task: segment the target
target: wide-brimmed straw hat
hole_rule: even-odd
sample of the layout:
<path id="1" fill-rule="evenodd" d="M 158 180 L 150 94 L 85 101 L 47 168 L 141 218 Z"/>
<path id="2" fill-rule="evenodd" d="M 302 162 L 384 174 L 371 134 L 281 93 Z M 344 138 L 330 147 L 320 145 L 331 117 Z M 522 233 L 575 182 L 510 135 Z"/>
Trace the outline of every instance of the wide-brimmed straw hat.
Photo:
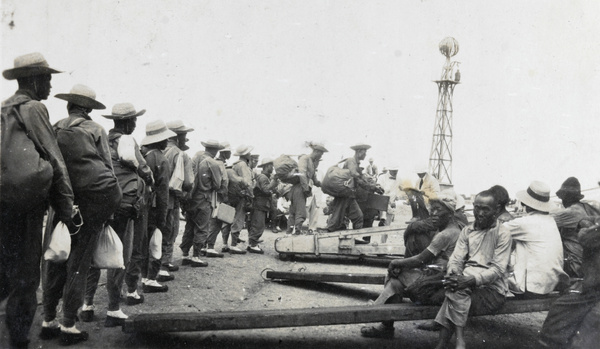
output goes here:
<path id="1" fill-rule="evenodd" d="M 322 143 L 314 142 L 309 142 L 308 145 L 311 148 L 315 150 L 318 150 L 324 152 L 328 152 L 328 151 L 324 146 Z"/>
<path id="2" fill-rule="evenodd" d="M 581 194 L 581 187 L 580 183 L 576 177 L 568 177 L 563 183 L 560 189 L 555 193 L 560 199 L 567 195 L 578 197 L 580 201 L 585 196 Z"/>
<path id="3" fill-rule="evenodd" d="M 542 182 L 538 181 L 533 181 L 526 190 L 521 191 L 517 192 L 516 197 L 522 203 L 539 211 L 545 212 L 549 212 L 554 210 L 555 206 L 550 201 L 550 190 L 549 186 Z"/>
<path id="4" fill-rule="evenodd" d="M 203 146 L 206 148 L 210 148 L 219 150 L 223 149 L 223 148 L 222 144 L 215 140 L 208 140 L 205 142 L 201 142 L 202 146 Z"/>
<path id="5" fill-rule="evenodd" d="M 194 129 L 185 125 L 182 120 L 178 119 L 179 120 L 175 120 L 167 122 L 166 125 L 170 130 L 178 134 L 182 133 L 186 133 L 194 131 Z"/>
<path id="6" fill-rule="evenodd" d="M 219 151 L 223 152 L 227 151 L 231 152 L 231 147 L 229 142 L 225 141 L 224 141 L 220 143 L 223 148 Z"/>
<path id="7" fill-rule="evenodd" d="M 160 142 L 170 138 L 176 136 L 176 134 L 168 129 L 165 124 L 163 120 L 157 120 L 151 122 L 146 125 L 146 135 L 141 142 L 141 145 L 147 145 Z"/>
<path id="8" fill-rule="evenodd" d="M 142 115 L 146 112 L 145 108 L 137 112 L 132 103 L 118 103 L 113 106 L 112 110 L 110 115 L 101 115 L 104 117 L 115 120 L 122 120 L 134 118 Z"/>
<path id="9" fill-rule="evenodd" d="M 269 164 L 271 164 L 273 163 L 273 159 L 267 157 L 262 159 L 260 165 L 257 166 L 259 167 L 263 167 Z"/>
<path id="10" fill-rule="evenodd" d="M 253 149 L 253 146 L 245 145 L 241 145 L 236 148 L 234 155 L 235 156 L 246 156 L 250 154 Z"/>
<path id="11" fill-rule="evenodd" d="M 61 73 L 63 72 L 50 68 L 46 60 L 41 53 L 35 52 L 20 56 L 19 56 L 14 59 L 14 68 L 5 70 L 3 72 L 4 79 L 12 80 L 24 77 Z"/>
<path id="12" fill-rule="evenodd" d="M 356 144 L 350 147 L 350 149 L 357 151 L 358 150 L 366 150 L 371 148 L 371 146 L 367 144 L 361 143 L 357 144 Z"/>
<path id="13" fill-rule="evenodd" d="M 96 95 L 95 91 L 88 87 L 84 85 L 80 84 L 76 84 L 71 88 L 70 93 L 56 94 L 55 97 L 77 105 L 85 108 L 96 109 L 106 109 L 105 105 L 96 100 Z"/>

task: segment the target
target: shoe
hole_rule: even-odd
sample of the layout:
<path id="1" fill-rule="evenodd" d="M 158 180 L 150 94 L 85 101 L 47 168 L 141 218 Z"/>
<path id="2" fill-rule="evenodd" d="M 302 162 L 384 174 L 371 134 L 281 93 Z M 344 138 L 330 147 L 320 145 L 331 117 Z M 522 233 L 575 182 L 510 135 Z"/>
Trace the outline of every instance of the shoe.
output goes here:
<path id="1" fill-rule="evenodd" d="M 225 253 L 226 252 L 230 252 L 230 250 L 229 246 L 226 246 L 222 247 L 221 251 Z"/>
<path id="2" fill-rule="evenodd" d="M 130 306 L 131 306 L 144 303 L 144 296 L 142 295 L 138 295 L 139 298 L 133 297 L 135 296 L 130 296 L 128 295 L 126 299 L 126 304 Z M 137 294 L 137 293 L 138 292 L 134 293 Z"/>
<path id="3" fill-rule="evenodd" d="M 246 254 L 246 251 L 240 249 L 236 246 L 231 246 L 230 249 L 229 253 L 232 254 Z"/>
<path id="4" fill-rule="evenodd" d="M 432 320 L 427 322 L 418 324 L 416 327 L 418 329 L 428 331 L 440 331 L 442 326 L 436 322 Z"/>
<path id="5" fill-rule="evenodd" d="M 360 244 L 364 245 L 365 244 L 369 244 L 369 242 L 361 238 L 355 238 L 354 241 L 355 239 L 355 244 Z"/>
<path id="6" fill-rule="evenodd" d="M 61 332 L 60 327 L 42 327 L 40 332 L 39 337 L 42 340 L 48 340 L 56 338 L 60 336 Z"/>
<path id="7" fill-rule="evenodd" d="M 249 246 L 247 247 L 247 251 L 251 253 L 260 254 L 264 254 L 264 252 L 258 245 L 253 247 Z"/>
<path id="8" fill-rule="evenodd" d="M 206 253 L 207 249 L 205 248 L 201 248 L 200 250 L 200 254 L 204 256 L 206 256 Z"/>
<path id="9" fill-rule="evenodd" d="M 83 341 L 87 341 L 89 337 L 88 333 L 85 331 L 77 332 L 75 333 L 71 332 L 67 332 L 63 330 L 64 329 L 61 325 L 60 341 L 60 345 L 66 346 L 76 344 Z"/>
<path id="10" fill-rule="evenodd" d="M 181 266 L 182 264 L 182 266 L 191 265 L 191 258 L 187 257 L 189 256 L 184 256 L 182 260 Z"/>
<path id="11" fill-rule="evenodd" d="M 164 285 L 160 285 L 156 280 L 150 280 L 145 284 L 143 285 L 143 289 L 144 293 L 158 293 L 167 292 L 168 290 L 168 286 Z"/>
<path id="12" fill-rule="evenodd" d="M 389 339 L 394 338 L 394 327 L 387 327 L 380 324 L 376 326 L 363 326 L 361 329 L 361 334 L 363 337 L 376 338 L 385 338 Z"/>
<path id="13" fill-rule="evenodd" d="M 168 271 L 171 272 L 177 271 L 179 270 L 179 266 L 174 265 L 170 263 L 166 264 L 163 264 L 162 267 Z"/>
<path id="14" fill-rule="evenodd" d="M 206 256 L 209 257 L 216 257 L 221 258 L 225 256 L 223 254 L 218 252 L 213 248 L 213 249 L 207 249 L 206 252 Z"/>
<path id="15" fill-rule="evenodd" d="M 191 266 L 194 267 L 207 267 L 208 265 L 208 263 L 201 260 L 199 257 L 195 256 L 196 257 L 192 257 L 191 262 Z"/>
<path id="16" fill-rule="evenodd" d="M 110 316 L 107 316 L 105 322 L 104 327 L 114 327 L 123 326 L 125 322 L 126 318 L 122 318 Z"/>
<path id="17" fill-rule="evenodd" d="M 79 315 L 79 319 L 84 322 L 92 322 L 94 317 L 94 306 L 88 306 L 84 305 Z M 86 308 L 87 306 L 87 310 Z"/>
<path id="18" fill-rule="evenodd" d="M 160 282 L 164 282 L 171 281 L 175 279 L 174 275 L 160 275 L 160 273 L 157 277 L 156 281 Z"/>

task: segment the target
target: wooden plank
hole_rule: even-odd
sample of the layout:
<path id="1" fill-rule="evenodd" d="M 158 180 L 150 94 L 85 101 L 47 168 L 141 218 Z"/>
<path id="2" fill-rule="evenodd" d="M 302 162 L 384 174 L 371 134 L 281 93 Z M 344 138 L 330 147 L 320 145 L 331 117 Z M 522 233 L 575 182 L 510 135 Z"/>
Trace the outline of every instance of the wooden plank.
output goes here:
<path id="1" fill-rule="evenodd" d="M 366 284 L 374 284 L 383 285 L 385 278 L 385 274 L 368 274 L 346 273 L 318 273 L 296 272 L 266 271 L 266 278 L 274 279 L 297 280 L 304 281 L 327 282 L 353 283 Z"/>
<path id="2" fill-rule="evenodd" d="M 123 332 L 129 333 L 140 332 L 173 332 L 242 329 L 275 328 L 290 327 L 331 325 L 376 322 L 389 320 L 396 321 L 405 321 L 434 319 L 440 306 L 420 306 L 410 303 L 389 305 L 332 307 L 270 310 L 192 313 L 150 313 L 131 316 L 126 320 L 122 328 Z M 527 300 L 513 300 L 507 302 L 497 314 L 508 314 L 541 311 L 547 311 L 556 297 L 543 298 L 545 299 Z M 491 314 L 474 314 L 474 316 L 487 315 Z"/>

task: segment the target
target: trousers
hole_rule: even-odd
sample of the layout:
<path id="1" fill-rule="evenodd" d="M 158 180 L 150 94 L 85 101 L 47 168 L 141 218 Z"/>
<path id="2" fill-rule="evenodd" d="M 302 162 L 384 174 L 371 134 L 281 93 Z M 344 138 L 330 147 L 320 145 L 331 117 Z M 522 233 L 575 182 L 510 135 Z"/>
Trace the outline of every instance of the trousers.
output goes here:
<path id="1" fill-rule="evenodd" d="M 32 323 L 37 307 L 36 291 L 40 281 L 40 261 L 42 254 L 42 230 L 45 207 L 44 203 L 26 213 L 17 212 L 7 207 L 2 207 L 0 214 L 0 303 L 7 298 L 6 311 L 6 325 L 12 342 L 23 342 L 27 340 Z"/>
<path id="2" fill-rule="evenodd" d="M 56 318 L 56 308 L 62 296 L 63 302 L 63 325 L 67 327 L 74 326 L 78 308 L 82 306 L 84 299 L 86 281 L 99 235 L 105 223 L 112 215 L 120 203 L 122 194 L 119 186 L 115 183 L 114 187 L 107 188 L 100 192 L 75 192 L 75 203 L 79 205 L 83 222 L 82 226 L 77 234 L 71 236 L 71 251 L 67 261 L 60 263 L 46 262 L 44 270 L 45 278 L 43 291 L 44 315 L 44 320 L 50 322 Z"/>
<path id="3" fill-rule="evenodd" d="M 123 255 L 124 265 L 128 266 L 130 257 L 131 245 L 131 238 L 134 234 L 133 221 L 130 217 L 115 215 L 115 218 L 109 224 L 115 231 L 123 244 Z M 119 303 L 121 290 L 127 269 L 107 269 L 107 282 L 106 287 L 108 295 L 108 311 L 115 311 L 120 309 Z M 85 304 L 90 305 L 94 304 L 94 299 L 101 273 L 101 270 L 93 266 L 89 269 L 86 285 L 85 296 L 84 300 Z"/>
<path id="4" fill-rule="evenodd" d="M 251 222 L 249 230 L 249 245 L 253 247 L 258 246 L 258 241 L 264 232 L 265 228 L 265 223 L 267 212 L 259 209 L 254 209 L 251 216 Z"/>
<path id="5" fill-rule="evenodd" d="M 306 202 L 306 197 L 303 190 L 301 184 L 296 184 L 291 187 L 290 193 L 290 202 L 287 231 L 291 232 L 296 228 L 296 234 L 300 233 L 302 229 L 302 226 L 307 217 Z"/>
<path id="6" fill-rule="evenodd" d="M 167 211 L 166 223 L 166 227 L 163 233 L 162 248 L 162 253 L 161 264 L 166 265 L 172 263 L 173 247 L 179 232 L 180 218 L 180 204 L 178 200 L 175 200 L 174 207 Z"/>
<path id="7" fill-rule="evenodd" d="M 212 207 L 210 201 L 204 199 L 199 201 L 195 204 L 193 209 L 186 211 L 186 224 L 180 247 L 185 255 L 188 255 L 191 248 L 194 247 L 193 256 L 198 257 L 200 256 L 200 250 L 207 246 L 207 241 L 209 234 L 209 228 L 211 224 L 211 220 L 217 220 L 212 217 Z M 216 239 L 216 234 L 214 238 Z"/>
<path id="8" fill-rule="evenodd" d="M 352 221 L 353 229 L 359 229 L 363 227 L 363 214 L 355 198 L 339 197 L 335 197 L 331 205 L 331 213 L 327 221 L 327 229 L 331 232 L 344 229 L 344 218 L 347 217 Z"/>

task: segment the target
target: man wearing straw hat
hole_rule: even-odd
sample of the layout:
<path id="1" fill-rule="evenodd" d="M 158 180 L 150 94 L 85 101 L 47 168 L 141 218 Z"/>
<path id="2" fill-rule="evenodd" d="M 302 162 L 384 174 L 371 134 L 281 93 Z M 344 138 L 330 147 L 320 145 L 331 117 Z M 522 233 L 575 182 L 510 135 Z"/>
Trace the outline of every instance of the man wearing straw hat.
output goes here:
<path id="1" fill-rule="evenodd" d="M 363 227 L 363 214 L 355 198 L 351 197 L 334 197 L 331 207 L 332 207 L 330 215 L 327 222 L 327 230 L 331 232 L 343 229 L 344 225 L 344 218 L 348 217 L 352 223 L 353 229 L 359 229 Z M 344 162 L 343 168 L 349 170 L 351 175 L 355 181 L 355 186 L 366 186 L 366 182 L 361 177 L 362 175 L 359 168 L 360 161 L 365 159 L 367 151 L 372 146 L 360 143 L 350 147 L 355 152 L 354 156 L 347 159 Z"/>
<path id="2" fill-rule="evenodd" d="M 160 259 L 155 259 L 149 256 L 149 243 L 156 229 L 165 230 L 169 191 L 168 186 L 170 170 L 168 161 L 162 152 L 166 147 L 168 139 L 177 135 L 170 131 L 162 120 L 151 121 L 146 126 L 146 136 L 141 142 L 142 147 L 141 152 L 153 174 L 154 182 L 144 192 L 144 199 L 140 208 L 139 217 L 135 222 L 132 254 L 127 269 L 125 279 L 127 287 L 127 297 L 126 301 L 128 305 L 136 305 L 144 302 L 144 297 L 137 292 L 139 277 L 141 273 L 144 293 L 166 292 L 169 288 L 156 282 L 161 263 Z"/>
<path id="3" fill-rule="evenodd" d="M 105 109 L 104 105 L 95 100 L 96 93 L 85 85 L 75 85 L 68 94 L 60 94 L 56 97 L 67 101 L 68 117 L 57 122 L 54 127 L 59 145 L 68 170 L 75 197 L 75 202 L 80 208 L 83 224 L 79 232 L 71 237 L 72 242 L 70 255 L 66 263 L 48 263 L 46 270 L 46 280 L 44 288 L 44 320 L 42 331 L 46 329 L 46 333 L 57 328 L 56 310 L 61 294 L 63 301 L 63 319 L 60 330 L 62 344 L 74 344 L 88 339 L 88 333 L 80 331 L 75 327 L 78 308 L 83 304 L 86 281 L 98 237 L 105 224 L 119 206 L 122 195 L 113 169 L 107 133 L 100 125 L 91 120 L 89 113 L 94 109 Z"/>
<path id="4" fill-rule="evenodd" d="M 257 167 L 262 168 L 262 172 L 256 176 L 256 185 L 253 190 L 254 194 L 253 208 L 251 216 L 251 222 L 248 229 L 249 241 L 247 249 L 250 253 L 261 254 L 265 252 L 258 246 L 259 240 L 263 233 L 265 228 L 265 222 L 267 213 L 271 210 L 273 192 L 277 187 L 278 181 L 271 177 L 273 170 L 273 160 L 269 158 L 263 158 L 260 165 Z"/>
<path id="5" fill-rule="evenodd" d="M 563 244 L 565 262 L 564 269 L 571 277 L 581 278 L 581 266 L 583 255 L 583 249 L 578 240 L 579 223 L 583 219 L 592 216 L 597 216 L 599 213 L 592 207 L 588 204 L 580 201 L 585 197 L 581 193 L 581 187 L 577 178 L 573 177 L 569 177 L 564 182 L 556 194 L 562 201 L 564 209 L 556 210 L 551 213 L 555 220 L 560 232 Z"/>
<path id="6" fill-rule="evenodd" d="M 214 257 L 222 257 L 223 255 L 214 250 L 214 244 L 218 235 L 218 231 L 214 234 L 209 234 L 209 227 L 216 225 L 216 218 L 213 217 L 213 211 L 218 205 L 217 193 L 222 194 L 225 189 L 222 171 L 220 167 L 220 163 L 214 159 L 219 151 L 222 147 L 217 140 L 209 140 L 201 143 L 205 148 L 205 152 L 198 152 L 192 160 L 194 176 L 194 188 L 190 194 L 189 198 L 186 202 L 186 225 L 184 234 L 180 247 L 183 252 L 184 259 L 188 258 L 190 249 L 193 247 L 193 255 L 189 263 L 193 267 L 206 267 L 208 264 L 200 259 L 201 251 L 206 249 L 207 256 Z"/>
<path id="7" fill-rule="evenodd" d="M 169 271 L 176 271 L 179 267 L 172 264 L 173 246 L 179 232 L 180 210 L 180 200 L 192 190 L 194 178 L 190 158 L 184 151 L 189 147 L 186 146 L 187 138 L 187 133 L 191 132 L 195 129 L 186 126 L 181 119 L 167 122 L 167 127 L 177 135 L 169 139 L 164 153 L 169 163 L 170 169 L 170 178 L 172 178 L 175 171 L 180 171 L 177 167 L 178 158 L 182 156 L 183 170 L 184 176 L 181 191 L 170 188 L 169 195 L 167 218 L 163 237 L 162 266 L 159 275 L 166 277 L 170 276 Z"/>
<path id="8" fill-rule="evenodd" d="M 303 224 L 307 217 L 306 201 L 312 194 L 312 185 L 319 187 L 322 186 L 316 174 L 318 164 L 323 154 L 328 151 L 323 144 L 309 141 L 308 146 L 313 150 L 309 155 L 303 154 L 298 159 L 299 183 L 293 185 L 290 192 L 290 207 L 289 212 L 287 233 L 290 234 L 295 230 L 295 234 L 301 234 Z"/>
<path id="9" fill-rule="evenodd" d="M 51 68 L 40 53 L 32 53 L 14 58 L 14 68 L 5 70 L 2 75 L 9 80 L 18 80 L 18 89 L 14 95 L 2 102 L 1 166 L 0 217 L 0 302 L 8 299 L 6 305 L 6 323 L 11 344 L 17 347 L 26 347 L 30 328 L 37 308 L 36 292 L 40 279 L 40 261 L 42 253 L 42 227 L 44 214 L 49 202 L 61 221 L 70 225 L 73 213 L 73 193 L 69 178 L 68 172 L 51 126 L 47 109 L 40 101 L 48 98 L 51 87 L 51 74 L 61 73 Z M 19 135 L 30 144 L 29 149 L 33 150 L 32 157 L 40 158 L 38 163 L 46 168 L 46 171 L 40 171 L 24 160 L 23 153 L 17 152 L 16 145 L 12 140 Z M 37 149 L 26 133 L 38 140 L 43 149 Z M 36 172 L 33 176 L 27 178 L 26 184 L 18 181 L 25 178 L 25 171 Z M 27 130 L 22 129 L 18 122 L 17 111 L 22 119 Z M 47 157 L 42 156 L 38 151 L 43 151 Z M 16 166 L 23 163 L 26 167 Z M 39 186 L 39 190 L 32 189 Z"/>
<path id="10" fill-rule="evenodd" d="M 556 208 L 550 200 L 550 188 L 544 183 L 537 181 L 533 181 L 526 190 L 520 191 L 515 196 L 525 208 L 527 215 L 507 222 L 502 225 L 510 231 L 514 242 L 513 257 L 509 266 L 509 288 L 511 292 L 517 295 L 543 295 L 551 292 L 558 288 L 568 287 L 569 277 L 563 270 L 563 249 L 559 231 L 553 219 L 548 213 Z"/>
<path id="11" fill-rule="evenodd" d="M 250 165 L 252 161 L 251 152 L 254 147 L 247 145 L 239 145 L 234 155 L 239 157 L 238 161 L 234 163 L 232 169 L 234 174 L 240 178 L 240 182 L 239 184 L 243 189 L 243 193 L 238 197 L 230 197 L 231 203 L 235 205 L 236 210 L 235 214 L 234 221 L 231 227 L 231 235 L 232 239 L 231 246 L 229 250 L 230 254 L 244 254 L 247 252 L 236 246 L 240 241 L 239 237 L 240 233 L 244 226 L 246 211 L 246 205 L 249 199 L 253 198 L 252 188 L 253 190 L 252 172 Z"/>
<path id="12" fill-rule="evenodd" d="M 109 130 L 108 138 L 113 168 L 123 195 L 121 203 L 114 216 L 109 223 L 123 243 L 123 256 L 125 266 L 129 265 L 129 260 L 132 248 L 131 243 L 134 232 L 134 224 L 140 224 L 138 219 L 145 186 L 153 183 L 152 173 L 140 151 L 137 143 L 131 134 L 135 129 L 137 118 L 145 113 L 145 110 L 137 111 L 131 103 L 118 103 L 113 106 L 111 114 L 103 116 L 114 121 L 114 128 Z M 120 308 L 121 289 L 125 275 L 125 269 L 107 269 L 107 275 L 108 309 L 105 326 L 110 327 L 121 326 L 127 317 Z M 85 302 L 80 315 L 81 320 L 87 322 L 93 321 L 94 308 L 94 298 L 100 277 L 100 269 L 93 267 L 89 270 L 86 286 Z"/>

